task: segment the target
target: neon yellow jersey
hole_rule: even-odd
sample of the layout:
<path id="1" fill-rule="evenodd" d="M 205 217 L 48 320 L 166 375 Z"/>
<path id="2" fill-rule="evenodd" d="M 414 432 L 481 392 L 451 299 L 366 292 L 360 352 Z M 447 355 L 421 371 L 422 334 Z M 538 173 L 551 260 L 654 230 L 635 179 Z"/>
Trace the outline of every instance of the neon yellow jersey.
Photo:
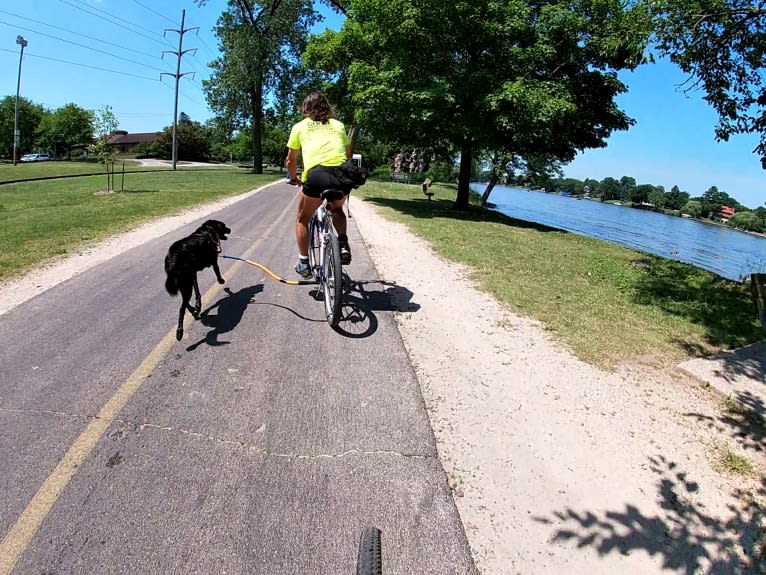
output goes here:
<path id="1" fill-rule="evenodd" d="M 305 181 L 309 170 L 317 165 L 334 166 L 340 166 L 346 159 L 346 147 L 350 142 L 346 134 L 344 124 L 337 120 L 330 118 L 327 123 L 315 122 L 308 117 L 293 126 L 287 143 L 288 148 L 302 150 L 304 169 L 301 179 Z"/>

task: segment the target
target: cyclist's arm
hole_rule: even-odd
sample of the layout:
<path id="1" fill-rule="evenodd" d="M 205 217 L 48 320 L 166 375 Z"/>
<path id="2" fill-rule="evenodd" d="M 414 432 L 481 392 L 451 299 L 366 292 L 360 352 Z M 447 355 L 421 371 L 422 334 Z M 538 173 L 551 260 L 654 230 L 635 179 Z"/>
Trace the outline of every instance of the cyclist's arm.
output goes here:
<path id="1" fill-rule="evenodd" d="M 288 179 L 292 182 L 297 180 L 297 160 L 299 149 L 288 148 L 288 154 L 286 160 L 286 164 L 288 175 Z"/>
<path id="2" fill-rule="evenodd" d="M 345 147 L 346 157 L 348 159 L 352 159 L 352 149 L 351 144 L 347 144 Z"/>

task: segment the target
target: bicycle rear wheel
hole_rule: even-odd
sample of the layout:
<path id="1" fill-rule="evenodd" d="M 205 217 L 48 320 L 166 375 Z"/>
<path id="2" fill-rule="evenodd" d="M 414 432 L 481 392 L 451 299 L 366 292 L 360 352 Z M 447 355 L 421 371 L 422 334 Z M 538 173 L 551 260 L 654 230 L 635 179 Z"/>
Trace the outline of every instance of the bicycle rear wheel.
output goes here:
<path id="1" fill-rule="evenodd" d="M 326 244 L 324 250 L 323 273 L 323 287 L 326 318 L 328 322 L 332 327 L 336 327 L 339 322 L 341 313 L 342 291 L 343 284 L 339 242 L 336 234 L 329 231 L 326 235 Z"/>
<path id="2" fill-rule="evenodd" d="M 320 253 L 322 240 L 318 217 L 315 214 L 311 219 L 309 225 L 309 249 L 308 253 L 309 259 L 309 264 L 315 280 L 319 281 Z"/>
<path id="3" fill-rule="evenodd" d="M 382 575 L 382 556 L 381 531 L 374 527 L 367 527 L 362 532 L 360 539 L 357 566 L 357 575 Z"/>

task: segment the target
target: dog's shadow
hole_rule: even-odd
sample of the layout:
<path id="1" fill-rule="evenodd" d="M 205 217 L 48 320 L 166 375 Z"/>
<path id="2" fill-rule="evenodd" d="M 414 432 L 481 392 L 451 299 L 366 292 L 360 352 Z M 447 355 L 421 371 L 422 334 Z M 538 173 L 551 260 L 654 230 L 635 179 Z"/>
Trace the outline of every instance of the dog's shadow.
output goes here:
<path id="1" fill-rule="evenodd" d="M 231 331 L 239 324 L 249 304 L 253 302 L 253 297 L 264 290 L 263 283 L 241 289 L 233 293 L 228 287 L 224 288 L 227 296 L 220 299 L 201 313 L 199 320 L 202 324 L 213 329 L 208 332 L 203 339 L 187 347 L 187 351 L 193 351 L 204 343 L 211 346 L 227 345 L 231 342 L 218 340 L 221 335 Z M 217 308 L 217 315 L 209 315 L 211 311 Z"/>

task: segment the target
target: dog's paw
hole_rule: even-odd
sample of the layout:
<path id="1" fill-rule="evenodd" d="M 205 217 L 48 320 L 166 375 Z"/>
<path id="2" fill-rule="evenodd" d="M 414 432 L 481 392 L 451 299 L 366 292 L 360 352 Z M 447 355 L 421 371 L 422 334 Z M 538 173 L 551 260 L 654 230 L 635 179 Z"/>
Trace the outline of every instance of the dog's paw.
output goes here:
<path id="1" fill-rule="evenodd" d="M 217 280 L 219 284 L 223 284 L 225 283 L 225 279 L 221 278 Z"/>
<path id="2" fill-rule="evenodd" d="M 180 341 L 182 339 L 183 335 L 183 330 L 182 328 L 178 328 L 176 332 L 176 337 L 177 341 Z"/>

